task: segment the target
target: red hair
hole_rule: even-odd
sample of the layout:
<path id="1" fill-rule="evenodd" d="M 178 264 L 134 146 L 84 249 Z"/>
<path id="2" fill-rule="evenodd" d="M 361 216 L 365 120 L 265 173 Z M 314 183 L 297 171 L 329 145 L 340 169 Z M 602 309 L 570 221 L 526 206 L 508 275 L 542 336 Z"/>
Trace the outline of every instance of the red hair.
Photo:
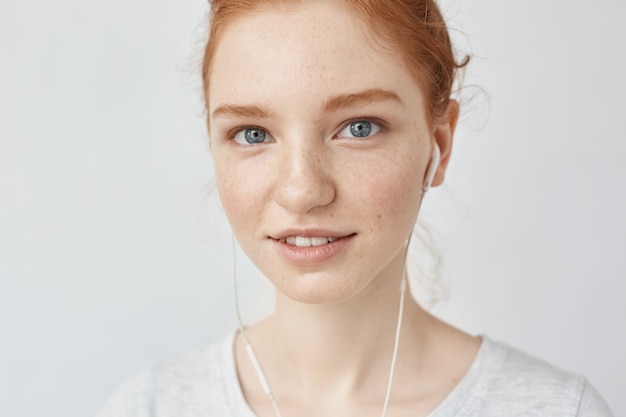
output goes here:
<path id="1" fill-rule="evenodd" d="M 381 41 L 383 45 L 393 45 L 401 55 L 408 68 L 424 91 L 427 102 L 427 107 L 431 120 L 443 115 L 448 106 L 457 70 L 467 65 L 469 58 L 465 58 L 462 62 L 458 63 L 455 58 L 447 27 L 435 0 L 344 0 L 361 18 Z M 275 6 L 281 4 L 294 4 L 297 0 L 211 0 L 211 12 L 209 36 L 205 49 L 202 72 L 205 103 L 208 109 L 208 100 L 209 78 L 213 56 L 220 36 L 226 26 L 237 17 L 248 14 L 260 6 Z"/>

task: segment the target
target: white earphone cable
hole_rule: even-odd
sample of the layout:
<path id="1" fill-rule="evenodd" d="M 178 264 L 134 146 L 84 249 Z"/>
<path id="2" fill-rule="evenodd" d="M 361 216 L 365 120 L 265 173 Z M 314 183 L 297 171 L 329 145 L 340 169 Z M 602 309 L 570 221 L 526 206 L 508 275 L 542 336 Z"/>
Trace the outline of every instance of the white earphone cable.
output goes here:
<path id="1" fill-rule="evenodd" d="M 265 393 L 270 400 L 278 417 L 282 417 L 280 410 L 271 390 L 271 388 L 263 371 L 245 331 L 242 323 L 239 305 L 236 276 L 236 252 L 235 239 L 233 234 L 231 231 L 232 260 L 231 258 L 232 264 L 231 268 L 236 315 L 238 326 L 244 342 L 246 352 L 252 364 L 258 379 Z"/>
<path id="2" fill-rule="evenodd" d="M 387 412 L 391 393 L 394 374 L 399 344 L 401 326 L 404 307 L 404 302 L 406 289 L 407 285 L 406 274 L 406 268 L 401 281 L 399 314 L 397 324 L 394 342 L 393 354 L 391 363 L 389 379 L 385 400 L 383 407 L 382 417 L 385 417 Z"/>

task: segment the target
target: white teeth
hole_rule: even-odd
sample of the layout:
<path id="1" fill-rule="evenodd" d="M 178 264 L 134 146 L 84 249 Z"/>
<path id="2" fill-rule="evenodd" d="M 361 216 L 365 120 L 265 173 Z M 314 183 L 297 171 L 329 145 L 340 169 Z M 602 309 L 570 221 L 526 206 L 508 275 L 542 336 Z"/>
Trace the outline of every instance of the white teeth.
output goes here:
<path id="1" fill-rule="evenodd" d="M 337 240 L 337 238 L 319 237 L 290 236 L 285 239 L 285 242 L 291 245 L 294 245 L 298 247 L 304 247 L 319 246 L 324 245 L 330 242 Z"/>
<path id="2" fill-rule="evenodd" d="M 326 244 L 329 242 L 328 238 L 320 237 L 315 237 L 311 238 L 311 246 L 318 246 Z"/>

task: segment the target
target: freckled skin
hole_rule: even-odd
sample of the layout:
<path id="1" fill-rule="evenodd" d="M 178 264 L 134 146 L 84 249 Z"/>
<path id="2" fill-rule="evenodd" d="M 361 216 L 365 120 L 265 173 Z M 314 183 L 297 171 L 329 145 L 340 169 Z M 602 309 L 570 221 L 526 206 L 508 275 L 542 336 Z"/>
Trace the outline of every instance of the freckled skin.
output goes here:
<path id="1" fill-rule="evenodd" d="M 403 268 L 404 247 L 415 222 L 425 171 L 432 152 L 433 129 L 428 126 L 422 91 L 397 55 L 382 52 L 368 37 L 362 23 L 346 10 L 333 10 L 308 4 L 304 8 L 266 10 L 242 17 L 229 25 L 219 42 L 210 76 L 209 114 L 222 104 L 260 105 L 268 109 L 271 117 L 264 119 L 211 119 L 211 142 L 220 197 L 238 240 L 249 257 L 283 294 L 292 299 L 307 303 L 336 303 L 366 294 L 369 285 L 383 278 L 396 283 Z M 286 262 L 274 249 L 268 236 L 292 227 L 314 227 L 356 234 L 345 253 L 323 265 L 301 267 Z M 328 115 L 322 107 L 330 97 L 374 88 L 394 91 L 402 102 L 387 102 L 342 110 Z M 385 120 L 390 128 L 371 136 L 366 145 L 332 137 L 347 119 L 372 116 Z M 227 139 L 227 132 L 240 125 L 252 125 L 265 129 L 276 141 L 257 145 L 254 149 L 237 146 Z"/>

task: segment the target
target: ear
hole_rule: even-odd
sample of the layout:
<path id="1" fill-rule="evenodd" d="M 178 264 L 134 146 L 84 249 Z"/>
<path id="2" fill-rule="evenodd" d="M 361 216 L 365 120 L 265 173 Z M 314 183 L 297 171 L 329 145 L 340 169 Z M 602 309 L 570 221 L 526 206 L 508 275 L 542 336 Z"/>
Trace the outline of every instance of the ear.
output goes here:
<path id="1" fill-rule="evenodd" d="M 433 137 L 441 152 L 441 160 L 433 181 L 432 186 L 438 186 L 442 184 L 444 180 L 447 167 L 450 159 L 454 134 L 459 116 L 459 105 L 457 101 L 451 99 L 443 115 L 436 118 L 433 122 Z"/>

